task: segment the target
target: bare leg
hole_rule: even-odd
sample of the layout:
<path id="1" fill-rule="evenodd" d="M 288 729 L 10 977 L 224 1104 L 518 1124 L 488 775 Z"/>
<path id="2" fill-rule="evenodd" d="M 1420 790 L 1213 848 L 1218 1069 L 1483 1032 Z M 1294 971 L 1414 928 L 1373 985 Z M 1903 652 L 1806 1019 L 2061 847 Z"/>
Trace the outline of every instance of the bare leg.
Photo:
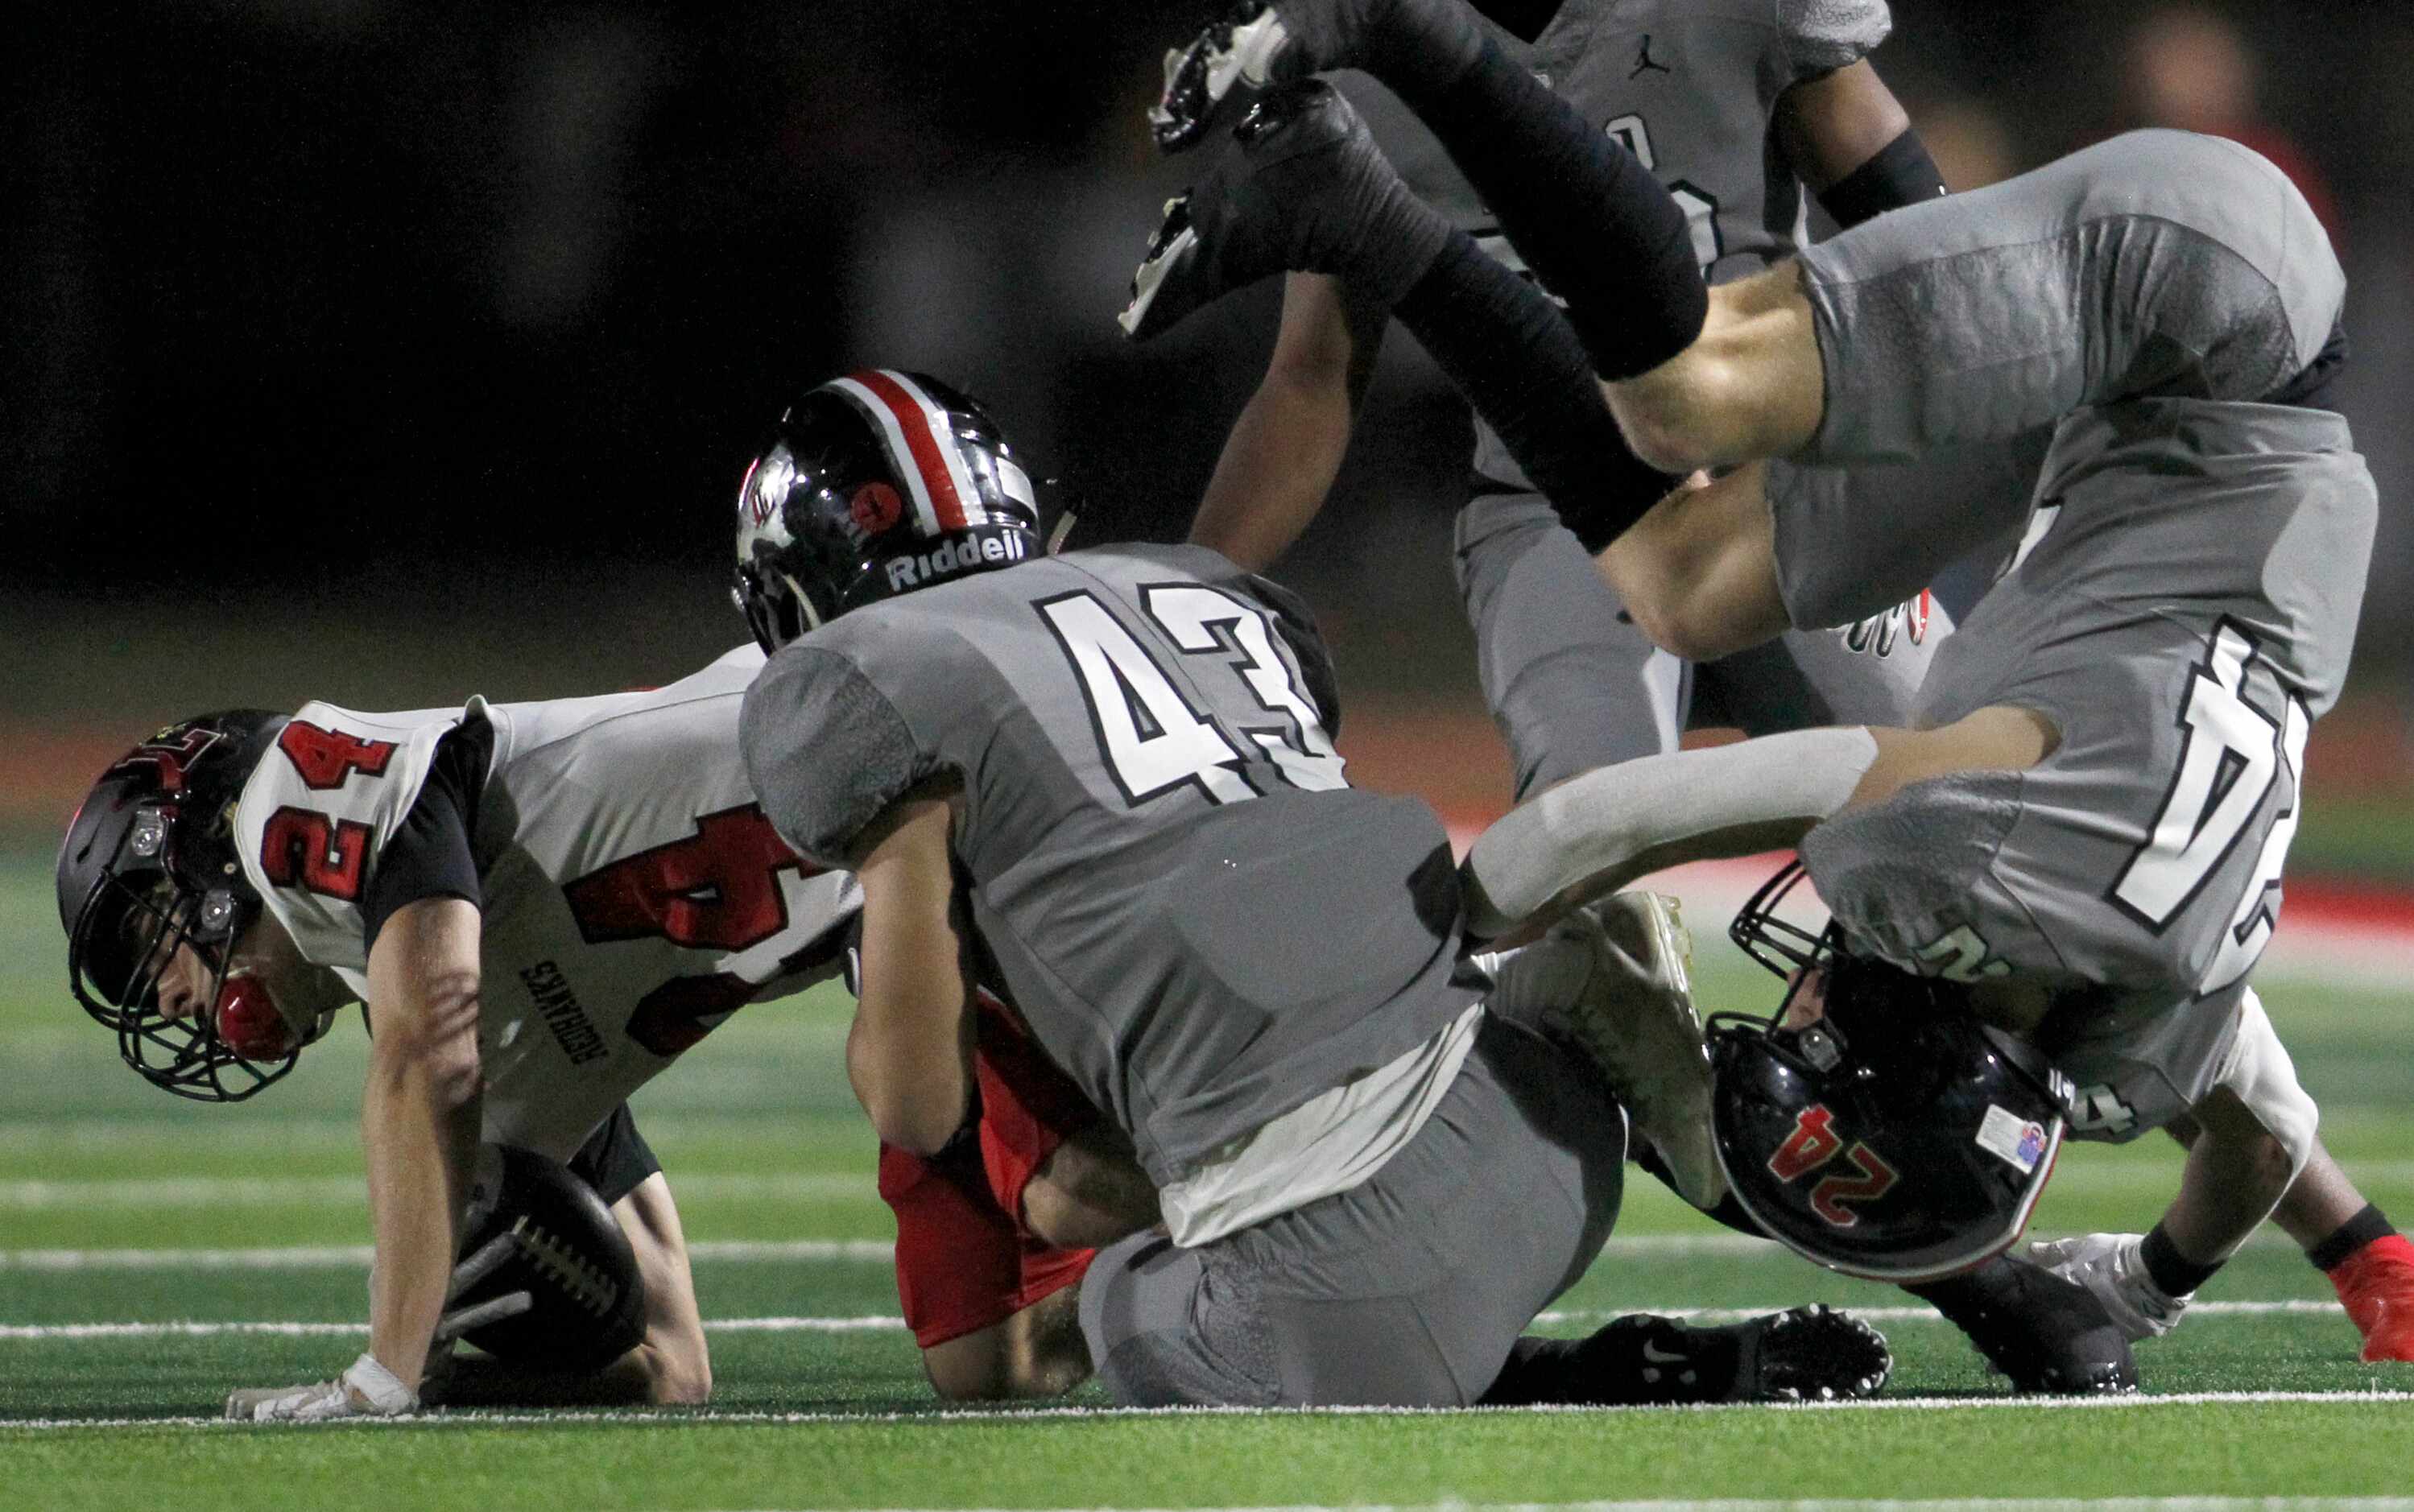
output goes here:
<path id="1" fill-rule="evenodd" d="M 1822 360 L 1811 307 L 1802 289 L 1799 264 L 1788 261 L 1754 276 L 1711 289 L 1707 316 L 1700 336 L 1677 356 L 1635 378 L 1601 385 L 1610 408 L 1637 456 L 1664 471 L 1676 473 L 1794 452 L 1812 438 L 1822 419 L 1825 397 Z"/>
<path id="2" fill-rule="evenodd" d="M 2272 1221 L 2304 1250 L 2313 1250 L 2369 1206 L 2366 1197 L 2355 1187 L 2328 1150 L 2317 1141 L 2308 1163 L 2272 1215 Z"/>

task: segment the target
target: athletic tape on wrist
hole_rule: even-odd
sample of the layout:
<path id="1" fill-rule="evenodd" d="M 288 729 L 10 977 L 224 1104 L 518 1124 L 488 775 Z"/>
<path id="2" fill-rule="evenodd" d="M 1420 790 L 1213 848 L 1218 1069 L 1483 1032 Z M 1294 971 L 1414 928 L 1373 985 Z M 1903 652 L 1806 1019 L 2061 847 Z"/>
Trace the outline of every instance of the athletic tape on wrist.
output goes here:
<path id="1" fill-rule="evenodd" d="M 1481 936 L 1498 935 L 1542 908 L 1568 887 L 1664 846 L 1701 839 L 1700 857 L 1720 853 L 1712 840 L 1723 830 L 1748 834 L 1785 821 L 1822 821 L 1840 811 L 1877 756 L 1876 743 L 1865 728 L 1855 726 L 1789 733 L 1712 749 L 1643 758 L 1581 774 L 1522 805 L 1480 836 L 1468 857 L 1469 928 Z"/>
<path id="2" fill-rule="evenodd" d="M 373 1355 L 365 1352 L 343 1372 L 339 1384 L 351 1389 L 381 1413 L 398 1414 L 415 1411 L 420 1404 L 417 1392 L 376 1359 Z"/>

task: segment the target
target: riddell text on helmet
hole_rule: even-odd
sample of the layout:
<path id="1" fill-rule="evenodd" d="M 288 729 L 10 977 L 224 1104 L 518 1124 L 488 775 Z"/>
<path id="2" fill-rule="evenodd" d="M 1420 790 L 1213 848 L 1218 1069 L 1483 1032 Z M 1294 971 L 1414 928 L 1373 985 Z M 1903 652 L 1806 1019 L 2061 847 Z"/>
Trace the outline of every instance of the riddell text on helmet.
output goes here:
<path id="1" fill-rule="evenodd" d="M 971 568 L 1020 561 L 1027 556 L 1027 547 L 1019 537 L 1008 535 L 976 540 L 968 537 L 943 542 L 931 553 L 893 558 L 887 563 L 888 586 L 892 592 L 921 586 Z"/>

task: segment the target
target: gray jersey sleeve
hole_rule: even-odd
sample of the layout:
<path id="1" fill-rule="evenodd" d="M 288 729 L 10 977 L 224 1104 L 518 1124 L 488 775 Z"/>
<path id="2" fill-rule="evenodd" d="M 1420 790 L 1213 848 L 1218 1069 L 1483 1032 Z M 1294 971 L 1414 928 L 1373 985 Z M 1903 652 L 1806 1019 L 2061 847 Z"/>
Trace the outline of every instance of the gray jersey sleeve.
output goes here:
<path id="1" fill-rule="evenodd" d="M 2021 813 L 2019 773 L 1974 772 L 1914 783 L 1883 803 L 1839 816 L 1812 828 L 1799 849 L 1813 882 L 1838 921 L 1861 946 L 1906 969 L 1930 971 L 1960 980 L 1975 980 L 2019 971 L 2057 979 L 2066 975 L 2060 956 L 1993 875 L 1997 857 Z M 1962 941 L 1981 941 L 1977 958 L 1965 962 L 1958 958 Z"/>
<path id="2" fill-rule="evenodd" d="M 782 839 L 810 861 L 835 868 L 846 866 L 856 838 L 883 810 L 937 767 L 937 762 L 919 748 L 904 718 L 851 660 L 839 653 L 798 643 L 772 658 L 745 695 L 738 734 L 747 772 L 767 815 Z"/>
<path id="3" fill-rule="evenodd" d="M 1864 58 L 1883 42 L 1891 31 L 1892 20 L 1885 0 L 1775 0 L 1781 38 L 1784 82 L 1788 85 L 1833 72 Z"/>

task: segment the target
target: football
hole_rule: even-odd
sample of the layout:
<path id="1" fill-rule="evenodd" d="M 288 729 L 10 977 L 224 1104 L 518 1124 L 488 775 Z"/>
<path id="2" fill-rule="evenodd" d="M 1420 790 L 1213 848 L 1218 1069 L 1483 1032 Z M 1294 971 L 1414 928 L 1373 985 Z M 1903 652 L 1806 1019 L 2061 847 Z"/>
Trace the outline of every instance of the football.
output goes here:
<path id="1" fill-rule="evenodd" d="M 563 1165 L 535 1152 L 512 1147 L 483 1146 L 446 1318 L 452 1331 L 497 1357 L 537 1368 L 573 1372 L 598 1370 L 638 1343 L 644 1334 L 645 1291 L 630 1243 L 595 1190 Z"/>

